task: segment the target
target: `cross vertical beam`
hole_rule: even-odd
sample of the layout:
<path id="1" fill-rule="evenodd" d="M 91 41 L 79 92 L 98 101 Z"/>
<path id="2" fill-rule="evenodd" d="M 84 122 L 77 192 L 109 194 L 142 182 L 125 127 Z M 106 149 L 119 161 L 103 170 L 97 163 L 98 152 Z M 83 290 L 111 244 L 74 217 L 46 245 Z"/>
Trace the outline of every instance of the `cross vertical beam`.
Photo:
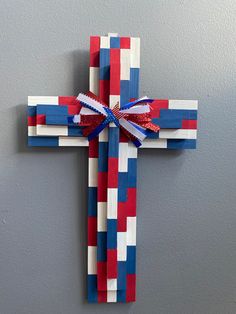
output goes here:
<path id="1" fill-rule="evenodd" d="M 97 199 L 97 243 L 88 249 L 88 260 L 90 265 L 96 263 L 94 251 L 97 251 L 97 267 L 88 267 L 94 270 L 93 274 L 88 274 L 88 293 L 90 301 L 105 302 L 116 302 L 135 301 L 135 261 L 136 229 L 136 167 L 137 149 L 129 144 L 126 138 L 120 136 L 119 129 L 111 122 L 108 129 L 104 129 L 99 135 L 98 146 L 98 176 Z M 110 109 L 114 107 L 117 103 L 122 106 L 133 98 L 138 98 L 138 83 L 139 67 L 131 78 L 131 63 L 139 65 L 139 38 L 134 38 L 104 37 L 99 38 L 91 37 L 91 49 L 90 64 L 97 65 L 99 60 L 99 85 L 94 82 L 98 77 L 97 70 L 90 66 L 90 75 L 96 73 L 93 81 L 90 77 L 90 90 L 94 92 L 96 90 L 100 99 L 107 103 L 108 97 Z M 89 234 L 95 233 L 90 229 L 94 227 L 94 217 L 88 217 Z M 91 275 L 96 276 L 95 269 L 97 269 L 97 279 L 90 279 Z M 100 56 L 95 56 L 95 49 Z M 94 48 L 100 46 L 100 51 Z M 97 62 L 93 63 L 94 58 Z M 94 167 L 92 176 L 94 176 Z M 95 287 L 97 284 L 97 292 Z"/>

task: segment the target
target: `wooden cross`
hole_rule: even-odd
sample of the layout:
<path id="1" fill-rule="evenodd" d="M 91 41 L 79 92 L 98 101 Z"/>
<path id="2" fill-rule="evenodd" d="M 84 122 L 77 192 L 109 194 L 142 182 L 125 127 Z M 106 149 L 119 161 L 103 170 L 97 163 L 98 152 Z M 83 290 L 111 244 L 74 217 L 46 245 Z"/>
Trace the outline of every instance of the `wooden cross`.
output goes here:
<path id="1" fill-rule="evenodd" d="M 33 146 L 88 146 L 89 161 L 88 166 L 88 272 L 87 290 L 89 302 L 135 302 L 136 278 L 136 195 L 137 148 L 124 134 L 120 128 L 112 122 L 95 138 L 90 141 L 83 135 L 83 128 L 74 122 L 75 115 L 80 115 L 82 104 L 74 97 L 54 96 L 56 97 L 28 96 L 28 145 Z M 140 38 L 120 37 L 116 34 L 110 34 L 106 36 L 94 36 L 90 38 L 90 74 L 89 87 L 91 92 L 98 96 L 101 101 L 108 104 L 111 109 L 118 103 L 121 108 L 131 100 L 138 98 L 140 61 Z M 147 137 L 142 144 L 141 148 L 180 149 L 196 148 L 197 122 L 197 101 L 191 100 L 163 100 L 155 99 L 150 105 L 152 122 L 161 127 L 159 132 L 148 132 Z"/>

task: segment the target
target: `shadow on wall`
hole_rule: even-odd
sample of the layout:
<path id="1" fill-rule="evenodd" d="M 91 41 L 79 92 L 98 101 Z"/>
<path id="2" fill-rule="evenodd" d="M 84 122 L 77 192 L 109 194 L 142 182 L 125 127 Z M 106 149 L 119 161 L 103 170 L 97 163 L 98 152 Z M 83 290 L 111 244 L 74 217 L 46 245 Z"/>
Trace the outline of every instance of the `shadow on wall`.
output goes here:
<path id="1" fill-rule="evenodd" d="M 67 53 L 63 57 L 69 60 L 69 64 L 72 64 L 71 87 L 66 95 L 61 94 L 57 96 L 65 96 L 77 95 L 81 92 L 86 93 L 89 89 L 89 51 L 85 50 L 78 50 Z M 33 147 L 28 147 L 27 142 L 27 98 L 26 103 L 15 106 L 15 112 L 14 114 L 18 117 L 17 121 L 16 134 L 15 141 L 16 139 L 15 147 L 17 147 L 17 153 L 32 152 L 41 153 L 50 152 L 54 152 L 56 148 L 40 147 L 42 148 Z M 60 148 L 60 150 L 73 151 L 77 151 L 78 148 Z M 40 96 L 39 94 L 34 96 Z M 43 96 L 48 96 L 46 95 L 40 95 Z"/>
<path id="2" fill-rule="evenodd" d="M 86 245 L 87 239 L 87 180 L 88 182 L 87 173 L 87 148 L 75 147 L 28 147 L 27 140 L 27 98 L 26 103 L 18 105 L 13 108 L 13 113 L 17 119 L 16 119 L 14 143 L 15 153 L 31 154 L 32 156 L 36 154 L 45 154 L 65 152 L 72 153 L 76 153 L 80 154 L 78 157 L 78 164 L 84 164 L 84 166 L 80 168 L 78 179 L 79 181 L 77 185 L 79 189 L 77 195 L 77 207 L 76 211 L 77 213 L 75 217 L 78 217 L 77 234 L 78 251 L 78 256 L 74 256 L 75 260 L 79 260 L 79 265 L 80 269 L 78 271 L 80 277 L 79 282 L 78 298 L 81 303 L 86 303 L 87 291 L 86 283 L 87 274 L 86 276 L 87 268 L 87 249 Z M 67 94 L 74 95 L 78 95 L 79 92 L 88 92 L 89 74 L 89 56 L 88 51 L 74 51 L 67 54 L 66 58 L 72 59 L 72 68 L 71 91 Z"/>
<path id="3" fill-rule="evenodd" d="M 77 95 L 81 92 L 86 93 L 89 89 L 89 51 L 87 50 L 78 50 L 71 52 L 68 57 L 72 57 L 73 69 L 73 75 L 72 73 L 73 80 L 73 84 L 72 82 L 73 88 L 72 93 L 73 95 Z"/>

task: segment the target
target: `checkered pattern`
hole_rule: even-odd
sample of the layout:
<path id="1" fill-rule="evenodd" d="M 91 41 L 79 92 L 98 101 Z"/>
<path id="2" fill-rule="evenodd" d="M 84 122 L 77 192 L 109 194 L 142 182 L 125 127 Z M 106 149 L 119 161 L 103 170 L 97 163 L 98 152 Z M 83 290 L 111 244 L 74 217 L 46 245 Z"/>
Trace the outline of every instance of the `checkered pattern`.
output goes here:
<path id="1" fill-rule="evenodd" d="M 81 106 L 75 97 L 35 97 L 29 96 L 28 101 L 28 145 L 33 146 L 89 146 L 88 180 L 88 302 L 135 302 L 136 273 L 135 261 L 136 257 L 136 185 L 137 163 L 137 149 L 120 131 L 113 123 L 101 132 L 98 137 L 89 142 L 82 134 L 83 128 L 71 122 L 73 115 L 79 114 Z M 97 95 L 103 101 L 113 108 L 118 104 L 122 106 L 134 98 L 138 98 L 140 61 L 140 38 L 119 37 L 113 34 L 106 36 L 90 38 L 90 91 Z M 195 148 L 197 131 L 197 101 L 187 100 L 160 100 L 156 99 L 151 105 L 152 122 L 160 126 L 161 130 L 157 133 L 150 132 L 140 148 L 161 148 L 176 149 Z"/>

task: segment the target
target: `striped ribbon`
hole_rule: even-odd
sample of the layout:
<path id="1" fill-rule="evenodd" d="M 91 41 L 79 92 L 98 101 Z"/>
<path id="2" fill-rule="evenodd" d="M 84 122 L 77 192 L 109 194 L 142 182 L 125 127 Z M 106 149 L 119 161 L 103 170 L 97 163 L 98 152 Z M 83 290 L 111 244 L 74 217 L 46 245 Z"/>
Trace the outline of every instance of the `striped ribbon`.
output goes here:
<path id="1" fill-rule="evenodd" d="M 78 115 L 74 115 L 73 122 L 85 127 L 83 133 L 84 136 L 88 136 L 88 139 L 91 140 L 98 136 L 99 133 L 111 123 L 114 123 L 118 127 L 120 127 L 123 132 L 134 144 L 137 147 L 141 146 L 141 142 L 146 138 L 149 130 L 156 132 L 160 130 L 159 126 L 152 123 L 149 103 L 154 101 L 146 96 L 130 102 L 119 108 L 119 103 L 117 103 L 115 107 L 111 109 L 105 104 L 101 102 L 97 96 L 90 92 L 87 95 L 80 93 L 77 98 L 83 107 Z"/>

